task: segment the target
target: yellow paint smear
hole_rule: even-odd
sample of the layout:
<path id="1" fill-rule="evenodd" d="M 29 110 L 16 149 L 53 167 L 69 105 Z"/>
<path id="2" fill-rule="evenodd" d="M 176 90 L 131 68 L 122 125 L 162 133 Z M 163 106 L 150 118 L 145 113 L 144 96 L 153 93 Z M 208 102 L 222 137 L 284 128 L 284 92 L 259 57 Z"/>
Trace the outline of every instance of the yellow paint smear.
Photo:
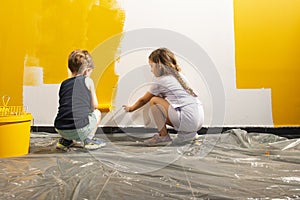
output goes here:
<path id="1" fill-rule="evenodd" d="M 101 112 L 110 112 L 112 109 L 112 105 L 110 104 L 100 104 L 99 103 L 98 108 Z"/>
<path id="2" fill-rule="evenodd" d="M 86 49 L 91 52 L 104 41 L 114 35 L 122 33 L 125 17 L 125 13 L 118 5 L 117 0 L 30 0 L 26 1 L 13 0 L 9 1 L 3 1 L 0 8 L 1 18 L 6 20 L 0 20 L 1 32 L 0 30 L 1 71 L 0 78 L 1 82 L 0 89 L 1 92 L 0 96 L 7 94 L 12 97 L 11 103 L 15 105 L 22 105 L 23 76 L 24 67 L 39 66 L 43 69 L 43 84 L 58 84 L 68 77 L 67 59 L 70 52 L 75 49 Z M 101 77 L 93 76 L 93 78 L 97 83 L 97 93 L 100 104 L 111 104 L 113 95 L 113 88 L 117 81 L 117 77 L 114 72 L 114 61 L 110 65 L 110 70 L 102 69 L 102 71 L 107 71 L 105 75 L 101 74 Z M 107 55 L 113 58 L 117 52 L 119 41 L 116 41 L 116 43 L 108 49 L 106 49 Z M 30 85 L 36 85 L 31 81 L 23 80 Z M 100 65 L 96 65 L 97 69 L 105 66 Z M 34 77 L 27 76 L 29 79 Z"/>
<path id="3" fill-rule="evenodd" d="M 292 0 L 267 0 L 263 1 L 259 0 L 234 0 L 234 10 L 236 65 L 237 88 L 271 88 L 272 94 L 272 107 L 273 121 L 275 126 L 300 126 L 300 100 L 299 87 L 300 61 L 299 57 L 300 53 L 300 1 Z"/>

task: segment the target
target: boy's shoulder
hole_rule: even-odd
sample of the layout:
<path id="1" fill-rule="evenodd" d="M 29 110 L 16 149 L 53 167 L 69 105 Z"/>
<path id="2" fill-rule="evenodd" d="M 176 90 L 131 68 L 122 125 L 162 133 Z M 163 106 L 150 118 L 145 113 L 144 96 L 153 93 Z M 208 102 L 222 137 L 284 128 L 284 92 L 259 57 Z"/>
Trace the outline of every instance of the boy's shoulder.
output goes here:
<path id="1" fill-rule="evenodd" d="M 61 84 L 64 84 L 74 80 L 76 77 L 72 77 L 68 78 L 64 80 L 63 80 Z"/>
<path id="2" fill-rule="evenodd" d="M 89 88 L 93 87 L 94 83 L 92 79 L 89 77 L 85 77 L 85 81 L 87 88 L 91 89 Z"/>

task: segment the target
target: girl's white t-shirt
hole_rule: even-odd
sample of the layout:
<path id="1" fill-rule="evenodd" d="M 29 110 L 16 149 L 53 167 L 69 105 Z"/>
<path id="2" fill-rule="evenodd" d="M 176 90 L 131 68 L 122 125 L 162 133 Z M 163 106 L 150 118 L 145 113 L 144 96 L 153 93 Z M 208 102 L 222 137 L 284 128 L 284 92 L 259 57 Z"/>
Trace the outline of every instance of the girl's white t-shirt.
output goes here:
<path id="1" fill-rule="evenodd" d="M 159 96 L 166 99 L 174 108 L 177 108 L 185 106 L 189 104 L 197 103 L 201 104 L 200 100 L 196 97 L 191 96 L 181 85 L 177 79 L 174 76 L 170 75 L 163 75 L 165 76 L 155 77 L 153 78 L 153 82 L 149 90 L 150 93 L 156 96 Z M 181 74 L 180 74 L 184 81 L 186 81 L 186 78 Z"/>

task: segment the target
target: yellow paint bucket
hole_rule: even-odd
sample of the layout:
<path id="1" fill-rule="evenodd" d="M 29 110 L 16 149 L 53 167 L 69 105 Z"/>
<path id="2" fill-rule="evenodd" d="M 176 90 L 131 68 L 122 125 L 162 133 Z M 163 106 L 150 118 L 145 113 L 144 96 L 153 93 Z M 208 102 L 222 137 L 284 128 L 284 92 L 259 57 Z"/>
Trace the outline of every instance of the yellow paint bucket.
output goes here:
<path id="1" fill-rule="evenodd" d="M 4 117 L 0 117 L 0 158 L 7 157 L 20 156 L 28 154 L 29 150 L 30 142 L 30 131 L 32 116 L 31 114 L 23 114 L 25 115 L 8 116 Z"/>
<path id="2" fill-rule="evenodd" d="M 32 116 L 30 113 L 26 113 L 23 106 L 7 106 L 8 102 L 10 98 L 4 95 L 2 98 L 4 106 L 0 106 L 0 158 L 17 156 L 21 156 L 29 153 L 29 149 L 30 143 L 30 131 Z"/>

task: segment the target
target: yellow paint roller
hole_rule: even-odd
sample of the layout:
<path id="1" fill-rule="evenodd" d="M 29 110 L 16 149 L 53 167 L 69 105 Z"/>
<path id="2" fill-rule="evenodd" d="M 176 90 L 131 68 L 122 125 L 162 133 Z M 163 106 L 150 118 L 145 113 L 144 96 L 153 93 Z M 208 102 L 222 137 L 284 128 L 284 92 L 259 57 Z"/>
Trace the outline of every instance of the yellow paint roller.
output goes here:
<path id="1" fill-rule="evenodd" d="M 112 105 L 110 104 L 98 104 L 98 109 L 102 112 L 110 112 L 112 109 Z"/>

